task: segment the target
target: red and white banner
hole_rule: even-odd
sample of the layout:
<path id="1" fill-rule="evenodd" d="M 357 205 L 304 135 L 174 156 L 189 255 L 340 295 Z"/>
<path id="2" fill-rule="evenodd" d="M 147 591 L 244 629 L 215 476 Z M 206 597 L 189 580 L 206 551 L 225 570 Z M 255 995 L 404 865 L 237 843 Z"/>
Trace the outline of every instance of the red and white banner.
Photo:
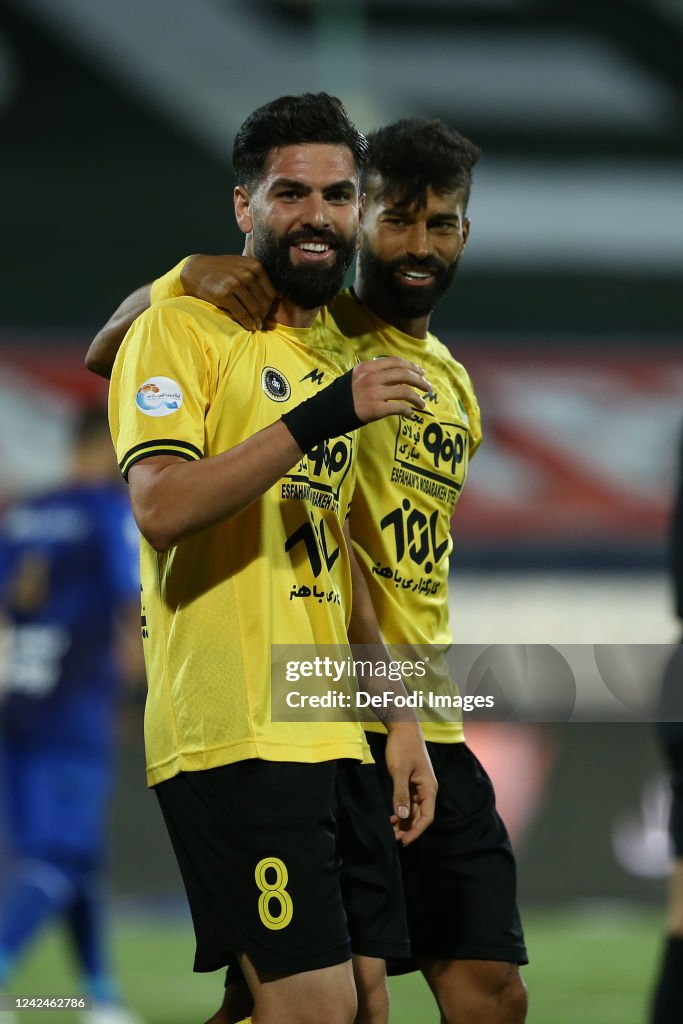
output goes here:
<path id="1" fill-rule="evenodd" d="M 491 540 L 511 538 L 528 541 L 570 543 L 652 541 L 665 535 L 677 465 L 678 442 L 683 426 L 683 357 L 644 341 L 639 355 L 634 350 L 599 352 L 605 343 L 596 338 L 595 348 L 566 344 L 567 352 L 560 355 L 537 344 L 479 351 L 460 348 L 454 353 L 469 369 L 482 407 L 484 443 L 471 464 L 468 481 L 455 521 L 458 535 Z"/>
<path id="2" fill-rule="evenodd" d="M 455 520 L 458 538 L 494 542 L 518 541 L 543 544 L 639 544 L 657 542 L 665 535 L 676 469 L 678 440 L 683 423 L 683 357 L 644 339 L 638 351 L 632 344 L 621 354 L 614 345 L 605 354 L 603 341 L 564 343 L 560 354 L 554 338 L 546 345 L 454 346 L 454 353 L 469 369 L 482 407 L 485 440 L 470 468 L 470 474 Z M 77 407 L 105 402 L 106 384 L 86 371 L 81 357 L 87 343 L 77 347 L 27 345 L 24 339 L 22 348 L 6 345 L 0 352 L 0 499 L 59 480 L 66 461 L 70 424 Z"/>

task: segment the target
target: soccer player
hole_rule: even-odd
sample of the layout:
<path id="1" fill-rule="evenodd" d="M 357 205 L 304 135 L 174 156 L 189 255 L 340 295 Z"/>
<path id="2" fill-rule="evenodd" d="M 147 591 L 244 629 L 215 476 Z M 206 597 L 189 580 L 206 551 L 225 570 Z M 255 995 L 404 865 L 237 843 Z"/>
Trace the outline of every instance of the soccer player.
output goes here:
<path id="1" fill-rule="evenodd" d="M 241 127 L 234 142 L 235 216 L 257 258 L 266 264 L 278 294 L 265 330 L 252 335 L 215 307 L 194 298 L 173 298 L 153 306 L 135 321 L 116 358 L 110 392 L 110 419 L 121 470 L 129 483 L 132 508 L 140 529 L 145 649 L 149 689 L 145 720 L 147 775 L 160 803 L 188 894 L 197 942 L 195 970 L 212 971 L 237 959 L 254 998 L 254 1023 L 350 1024 L 356 1013 L 349 931 L 355 952 L 374 962 L 364 977 L 383 983 L 383 957 L 406 952 L 396 851 L 374 766 L 368 764 L 362 728 L 355 720 L 309 724 L 270 721 L 271 644 L 344 644 L 380 638 L 356 582 L 350 622 L 352 570 L 343 527 L 353 488 L 356 428 L 387 415 L 411 417 L 429 386 L 417 365 L 399 358 L 361 363 L 318 309 L 337 293 L 356 247 L 360 198 L 359 175 L 367 144 L 336 99 L 320 94 L 281 98 L 256 110 Z M 416 837 L 431 818 L 433 777 L 417 722 L 392 722 L 389 737 L 397 786 L 393 810 Z"/>
<path id="2" fill-rule="evenodd" d="M 362 431 L 350 523 L 354 545 L 384 637 L 393 644 L 450 644 L 452 637 L 448 620 L 448 568 L 451 549 L 450 518 L 465 481 L 469 460 L 481 440 L 479 410 L 467 372 L 428 330 L 431 311 L 452 282 L 470 230 L 466 210 L 478 148 L 439 121 L 410 118 L 380 130 L 369 137 L 370 150 L 364 178 L 366 200 L 354 287 L 337 296 L 330 308 L 338 327 L 359 359 L 399 355 L 424 365 L 433 388 L 416 420 L 376 422 Z M 466 744 L 461 723 L 445 720 L 425 724 L 425 733 L 439 782 L 434 826 L 401 853 L 413 953 L 434 994 L 445 1024 L 521 1024 L 526 1014 L 526 992 L 518 968 L 527 958 L 517 905 L 515 863 L 505 827 L 497 813 L 490 779 Z M 186 291 L 219 305 L 253 329 L 268 311 L 270 282 L 259 262 L 231 257 L 193 256 L 152 285 L 154 299 Z M 97 336 L 89 354 L 89 366 L 107 375 L 124 328 L 150 301 L 149 286 L 131 295 Z M 385 739 L 370 729 L 370 740 L 375 759 L 381 767 Z"/>
<path id="3" fill-rule="evenodd" d="M 431 311 L 452 282 L 470 230 L 466 214 L 472 171 L 480 153 L 473 144 L 438 121 L 406 119 L 372 134 L 365 178 L 366 208 L 354 286 L 332 305 L 334 318 L 360 359 L 391 354 L 419 360 L 433 386 L 417 422 L 375 424 L 362 438 L 356 489 L 351 511 L 351 534 L 383 633 L 389 644 L 450 644 L 452 637 L 448 620 L 448 571 L 451 548 L 450 519 L 465 480 L 469 459 L 481 440 L 479 409 L 466 371 L 428 330 Z M 461 722 L 433 720 L 423 725 L 439 786 L 434 826 L 412 846 L 401 850 L 412 953 L 437 999 L 443 1021 L 449 1024 L 521 1024 L 526 1014 L 526 993 L 517 967 L 527 959 L 516 901 L 515 865 L 506 830 L 496 811 L 491 782 L 464 740 Z M 372 731 L 369 738 L 375 759 L 380 766 L 386 738 Z"/>
<path id="4" fill-rule="evenodd" d="M 0 989 L 9 985 L 15 964 L 46 923 L 57 918 L 65 924 L 76 950 L 87 993 L 94 1001 L 93 1024 L 132 1024 L 138 1018 L 122 1006 L 109 962 L 103 911 L 105 825 L 113 781 L 116 706 L 124 652 L 129 673 L 143 673 L 139 628 L 139 585 L 137 532 L 113 457 L 106 414 L 85 413 L 78 426 L 70 481 L 66 485 L 9 506 L 0 523 L 0 619 L 4 624 L 5 663 L 0 668 L 0 763 L 8 815 L 7 833 L 14 858 L 0 897 Z"/>
<path id="5" fill-rule="evenodd" d="M 683 724 L 681 712 L 683 700 L 683 646 L 674 652 L 665 674 L 662 698 L 663 706 L 662 721 L 659 727 L 660 739 L 671 773 L 672 802 L 670 821 L 670 831 L 675 857 L 669 891 L 666 943 L 657 981 L 652 1012 L 652 1024 L 678 1024 L 683 1018 Z M 679 622 L 683 624 L 683 436 L 679 451 L 678 489 L 673 509 L 671 543 L 671 568 L 674 587 L 675 610 Z"/>

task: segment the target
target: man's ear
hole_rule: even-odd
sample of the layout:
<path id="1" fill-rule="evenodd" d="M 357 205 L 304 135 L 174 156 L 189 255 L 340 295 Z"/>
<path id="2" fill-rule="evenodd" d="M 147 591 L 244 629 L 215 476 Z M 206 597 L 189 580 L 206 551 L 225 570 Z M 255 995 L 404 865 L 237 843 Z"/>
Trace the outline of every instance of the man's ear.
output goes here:
<path id="1" fill-rule="evenodd" d="M 359 225 L 360 229 L 358 233 L 356 244 L 356 250 L 360 250 L 362 246 L 362 230 L 365 214 L 365 208 L 366 194 L 362 192 L 359 196 L 358 204 L 359 216 Z"/>
<path id="2" fill-rule="evenodd" d="M 462 249 L 464 249 L 468 239 L 470 230 L 470 222 L 469 218 L 465 217 L 463 221 L 463 225 L 462 234 L 463 242 Z"/>
<path id="3" fill-rule="evenodd" d="M 250 234 L 253 230 L 253 221 L 251 209 L 251 199 L 249 194 L 243 186 L 236 186 L 234 190 L 234 203 L 235 215 L 238 226 L 244 234 Z"/>

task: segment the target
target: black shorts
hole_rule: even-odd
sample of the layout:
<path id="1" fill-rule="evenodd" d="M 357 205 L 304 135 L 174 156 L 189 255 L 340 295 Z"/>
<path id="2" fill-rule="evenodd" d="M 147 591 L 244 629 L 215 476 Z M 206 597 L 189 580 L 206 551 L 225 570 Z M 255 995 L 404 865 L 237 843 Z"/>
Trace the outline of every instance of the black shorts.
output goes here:
<path id="1" fill-rule="evenodd" d="M 528 962 L 521 923 L 516 901 L 516 867 L 507 831 L 496 809 L 494 791 L 489 777 L 471 750 L 463 743 L 441 743 L 428 742 L 427 746 L 439 785 L 434 823 L 417 841 L 400 851 L 412 954 L 415 959 L 478 959 L 523 964 Z M 385 797 L 390 806 L 392 790 L 384 759 L 386 737 L 381 734 L 367 734 L 385 791 Z M 389 973 L 396 974 L 416 969 L 416 963 L 389 962 Z"/>
<path id="2" fill-rule="evenodd" d="M 664 674 L 661 699 L 661 720 L 658 725 L 658 730 L 661 744 L 671 771 L 672 798 L 670 820 L 670 832 L 676 858 L 683 858 L 683 720 L 683 678 L 683 645 L 675 649 Z"/>
<path id="3" fill-rule="evenodd" d="M 254 759 L 200 772 L 183 773 L 155 787 L 187 892 L 196 936 L 195 972 L 212 971 L 235 963 L 235 953 L 245 951 L 258 969 L 267 974 L 292 974 L 331 966 L 348 960 L 352 951 L 383 958 L 406 956 L 409 949 L 398 856 L 375 767 L 345 760 L 313 764 L 262 761 Z"/>
<path id="4" fill-rule="evenodd" d="M 671 788 L 672 796 L 669 825 L 671 838 L 676 858 L 683 858 L 683 722 L 666 722 L 660 724 L 659 729 L 664 749 L 671 771 Z"/>

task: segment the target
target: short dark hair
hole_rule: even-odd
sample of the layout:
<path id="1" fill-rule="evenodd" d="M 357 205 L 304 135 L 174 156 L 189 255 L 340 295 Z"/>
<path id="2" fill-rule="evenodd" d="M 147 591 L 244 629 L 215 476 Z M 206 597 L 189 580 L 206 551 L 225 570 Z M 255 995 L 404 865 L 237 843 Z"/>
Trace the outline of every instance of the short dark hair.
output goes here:
<path id="1" fill-rule="evenodd" d="M 427 191 L 430 186 L 437 194 L 464 188 L 466 203 L 469 198 L 473 169 L 482 151 L 468 139 L 438 119 L 405 118 L 368 135 L 369 150 L 364 172 L 364 188 L 375 175 L 379 178 L 379 197 L 390 196 L 398 201 L 399 205 L 425 207 L 427 200 Z"/>
<path id="2" fill-rule="evenodd" d="M 352 152 L 358 174 L 362 173 L 368 147 L 366 138 L 351 121 L 341 101 L 321 91 L 315 94 L 307 93 L 297 96 L 283 96 L 258 108 L 243 123 L 236 135 L 233 148 L 233 165 L 238 185 L 251 189 L 262 175 L 268 154 L 274 148 L 308 143 L 346 145 Z"/>

